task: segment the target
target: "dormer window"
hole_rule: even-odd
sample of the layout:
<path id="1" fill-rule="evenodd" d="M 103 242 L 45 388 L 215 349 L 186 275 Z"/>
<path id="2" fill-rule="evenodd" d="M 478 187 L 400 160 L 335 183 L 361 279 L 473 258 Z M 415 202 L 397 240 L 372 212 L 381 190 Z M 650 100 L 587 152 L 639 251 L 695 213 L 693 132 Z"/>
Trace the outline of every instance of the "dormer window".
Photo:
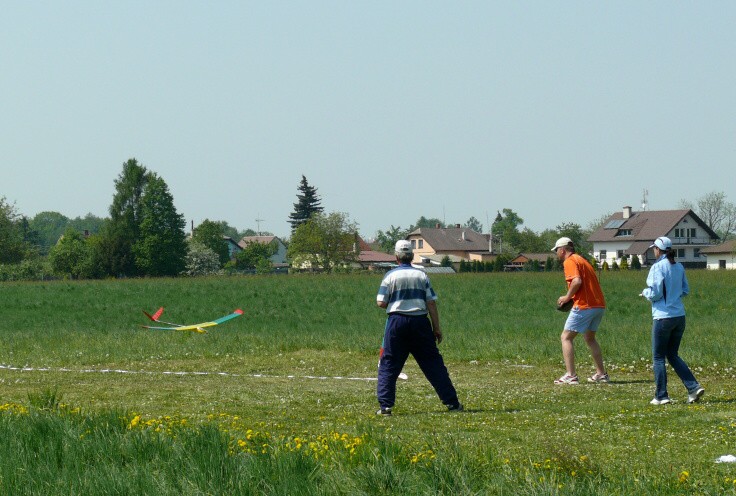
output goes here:
<path id="1" fill-rule="evenodd" d="M 617 238 L 619 236 L 632 236 L 633 234 L 633 230 L 631 229 L 620 229 L 616 234 Z"/>

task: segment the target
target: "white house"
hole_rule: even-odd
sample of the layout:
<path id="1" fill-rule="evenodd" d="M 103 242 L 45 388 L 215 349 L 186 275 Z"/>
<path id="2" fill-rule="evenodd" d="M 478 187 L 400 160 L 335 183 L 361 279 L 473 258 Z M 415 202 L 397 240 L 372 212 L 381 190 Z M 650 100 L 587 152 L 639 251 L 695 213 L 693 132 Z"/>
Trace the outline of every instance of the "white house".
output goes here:
<path id="1" fill-rule="evenodd" d="M 707 269 L 736 269 L 736 240 L 731 240 L 724 243 L 706 248 L 700 251 L 707 257 Z"/>
<path id="2" fill-rule="evenodd" d="M 643 265 L 650 265 L 654 260 L 653 251 L 648 249 L 657 237 L 666 236 L 670 238 L 676 251 L 676 259 L 687 266 L 704 268 L 707 260 L 701 251 L 711 246 L 719 240 L 719 236 L 690 209 L 635 212 L 627 206 L 607 219 L 601 227 L 589 236 L 588 241 L 593 243 L 593 255 L 600 263 L 607 262 L 610 266 L 614 261 L 620 264 L 621 260 L 636 255 Z"/>

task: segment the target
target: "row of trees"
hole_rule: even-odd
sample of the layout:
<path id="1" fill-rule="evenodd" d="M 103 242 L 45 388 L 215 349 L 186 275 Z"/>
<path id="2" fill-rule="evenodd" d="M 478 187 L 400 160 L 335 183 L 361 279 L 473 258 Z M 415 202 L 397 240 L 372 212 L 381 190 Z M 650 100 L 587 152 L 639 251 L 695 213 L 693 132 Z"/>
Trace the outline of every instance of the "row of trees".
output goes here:
<path id="1" fill-rule="evenodd" d="M 236 240 L 257 234 L 251 230 L 240 232 L 225 222 L 205 220 L 187 238 L 184 218 L 175 208 L 172 196 L 163 178 L 140 164 L 133 158 L 123 164 L 123 170 L 115 181 L 115 191 L 108 218 L 102 219 L 89 214 L 83 218 L 70 219 L 56 212 L 43 212 L 30 219 L 20 215 L 4 197 L 0 197 L 0 280 L 6 266 L 18 265 L 20 271 L 33 272 L 39 259 L 45 259 L 56 274 L 77 278 L 164 276 L 208 274 L 223 269 L 271 271 L 269 258 L 273 253 L 273 247 L 256 243 L 250 244 L 232 260 L 224 235 Z M 355 261 L 359 253 L 357 225 L 344 212 L 325 213 L 317 190 L 302 176 L 293 210 L 289 217 L 292 230 L 288 245 L 288 255 L 295 266 L 308 266 L 331 270 L 343 263 Z M 537 233 L 523 226 L 524 220 L 513 210 L 505 208 L 497 213 L 489 229 L 492 234 L 494 251 L 504 260 L 521 252 L 546 252 L 559 236 L 571 237 L 582 254 L 591 250 L 586 238 L 610 216 L 605 214 L 584 229 L 576 223 L 564 223 Z M 736 207 L 727 201 L 724 193 L 709 193 L 692 204 L 682 200 L 680 207 L 692 209 L 724 239 L 728 239 L 736 228 Z M 383 251 L 391 254 L 395 242 L 417 228 L 445 226 L 439 219 L 422 217 L 406 230 L 397 225 L 376 233 L 376 242 Z M 461 225 L 477 232 L 483 232 L 483 226 L 474 216 Z M 490 266 L 462 268 L 468 270 L 493 270 Z"/>
<path id="2" fill-rule="evenodd" d="M 225 267 L 265 270 L 264 263 L 273 252 L 269 246 L 250 246 L 231 262 L 225 235 L 238 237 L 240 233 L 223 222 L 205 220 L 193 231 L 190 240 L 186 234 L 184 217 L 177 210 L 167 184 L 159 175 L 143 166 L 133 158 L 123 164 L 123 170 L 115 181 L 115 192 L 109 210 L 110 218 L 102 219 L 90 215 L 71 220 L 55 212 L 44 212 L 29 220 L 17 213 L 16 207 L 0 197 L 0 264 L 16 265 L 15 271 L 24 273 L 22 278 L 37 278 L 53 274 L 74 278 L 85 278 L 196 275 L 216 272 Z M 0 272 L 0 279 L 9 270 L 4 268 Z M 246 231 L 243 235 L 252 235 Z"/>

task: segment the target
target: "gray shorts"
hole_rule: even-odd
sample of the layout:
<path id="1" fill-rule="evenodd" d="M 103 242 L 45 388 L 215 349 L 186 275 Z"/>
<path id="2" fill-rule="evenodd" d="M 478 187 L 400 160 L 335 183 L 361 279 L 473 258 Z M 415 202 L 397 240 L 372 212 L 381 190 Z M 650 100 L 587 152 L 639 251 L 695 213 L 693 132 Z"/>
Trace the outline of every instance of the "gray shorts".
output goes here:
<path id="1" fill-rule="evenodd" d="M 580 333 L 584 333 L 587 331 L 591 331 L 596 332 L 602 320 L 602 318 L 605 312 L 605 308 L 593 308 L 580 310 L 575 307 L 573 307 L 566 320 L 564 330 Z"/>

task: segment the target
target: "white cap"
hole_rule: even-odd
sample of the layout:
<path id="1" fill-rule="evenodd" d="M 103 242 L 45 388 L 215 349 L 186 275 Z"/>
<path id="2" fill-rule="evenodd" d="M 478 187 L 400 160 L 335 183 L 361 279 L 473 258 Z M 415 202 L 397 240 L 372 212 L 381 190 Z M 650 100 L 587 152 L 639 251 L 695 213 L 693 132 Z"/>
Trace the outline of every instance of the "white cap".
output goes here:
<path id="1" fill-rule="evenodd" d="M 650 249 L 656 247 L 661 250 L 664 251 L 667 249 L 672 247 L 672 243 L 670 239 L 667 237 L 662 236 L 664 237 L 658 237 L 650 247 L 649 246 Z"/>
<path id="2" fill-rule="evenodd" d="M 400 240 L 396 242 L 395 247 L 395 252 L 396 254 L 407 253 L 412 253 L 413 251 L 410 241 L 406 240 Z"/>
<path id="3" fill-rule="evenodd" d="M 572 247 L 573 246 L 573 242 L 570 238 L 566 237 L 562 237 L 557 240 L 557 241 L 551 251 L 555 252 L 559 248 L 568 246 Z"/>

